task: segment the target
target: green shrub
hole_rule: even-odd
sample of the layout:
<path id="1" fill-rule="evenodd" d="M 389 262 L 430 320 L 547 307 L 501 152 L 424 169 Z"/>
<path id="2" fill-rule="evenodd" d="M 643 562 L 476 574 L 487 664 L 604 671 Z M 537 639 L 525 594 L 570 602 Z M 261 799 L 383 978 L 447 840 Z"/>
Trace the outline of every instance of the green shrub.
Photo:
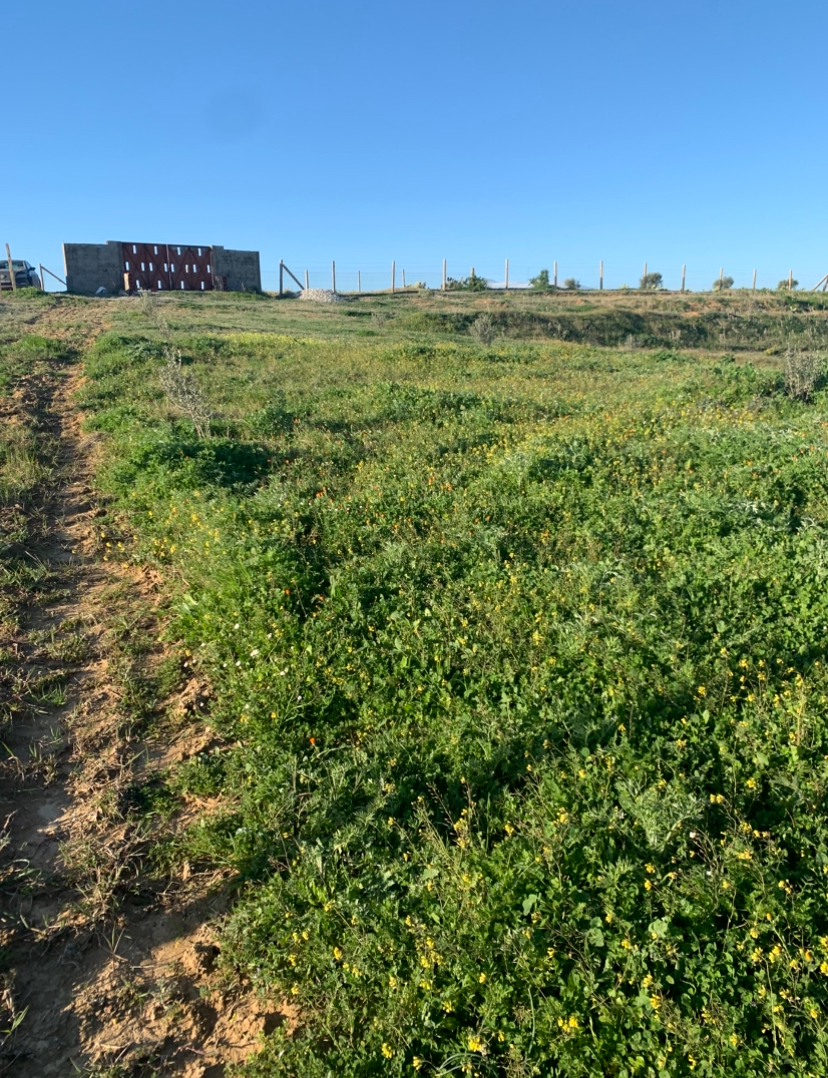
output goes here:
<path id="1" fill-rule="evenodd" d="M 657 291 L 663 287 L 663 281 L 662 274 L 657 272 L 650 272 L 641 277 L 639 283 L 639 289 L 644 290 Z"/>
<path id="2" fill-rule="evenodd" d="M 454 291 L 465 291 L 478 292 L 488 290 L 489 286 L 487 280 L 478 276 L 472 271 L 471 275 L 467 278 L 459 279 L 447 278 L 447 289 Z"/>
<path id="3" fill-rule="evenodd" d="M 791 399 L 807 403 L 811 401 L 815 392 L 824 385 L 828 367 L 825 356 L 790 345 L 786 353 L 785 372 L 785 389 Z"/>
<path id="4" fill-rule="evenodd" d="M 494 339 L 496 330 L 494 323 L 490 315 L 486 314 L 481 314 L 475 320 L 470 329 L 471 336 L 480 344 L 486 346 L 490 345 Z"/>
<path id="5" fill-rule="evenodd" d="M 719 291 L 732 289 L 734 282 L 734 278 L 728 276 L 718 278 L 712 283 L 712 291 Z"/>
<path id="6" fill-rule="evenodd" d="M 549 271 L 546 269 L 542 269 L 537 276 L 530 279 L 530 287 L 535 290 L 545 291 L 550 289 L 552 286 L 550 282 Z"/>
<path id="7" fill-rule="evenodd" d="M 250 429 L 256 435 L 267 437 L 274 437 L 292 431 L 296 417 L 294 413 L 288 409 L 286 395 L 282 390 L 272 393 L 270 401 L 250 418 Z"/>

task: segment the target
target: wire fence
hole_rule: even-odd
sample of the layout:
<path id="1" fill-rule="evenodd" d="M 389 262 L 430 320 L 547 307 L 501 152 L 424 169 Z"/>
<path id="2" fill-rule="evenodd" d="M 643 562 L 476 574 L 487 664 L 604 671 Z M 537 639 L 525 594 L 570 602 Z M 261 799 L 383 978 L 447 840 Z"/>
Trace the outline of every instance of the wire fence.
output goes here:
<path id="1" fill-rule="evenodd" d="M 777 289 L 781 283 L 791 280 L 807 288 L 811 282 L 808 278 L 798 280 L 795 271 L 786 268 L 774 276 L 746 267 L 665 267 L 654 264 L 567 263 L 551 261 L 542 265 L 519 262 L 506 264 L 505 260 L 498 264 L 490 262 L 467 266 L 456 263 L 446 263 L 446 276 L 450 279 L 464 279 L 473 274 L 486 280 L 491 288 L 528 289 L 530 281 L 544 269 L 548 271 L 550 282 L 562 287 L 573 281 L 583 290 L 638 288 L 644 274 L 661 273 L 663 287 L 668 290 L 711 291 L 720 278 L 733 278 L 733 288 Z M 349 293 L 401 290 L 417 285 L 431 289 L 440 289 L 443 281 L 443 265 L 441 259 L 426 264 L 419 260 L 369 264 L 332 262 L 304 264 L 289 259 L 285 262 L 303 285 L 306 279 L 309 287 Z M 265 291 L 279 291 L 280 269 L 276 267 L 262 270 L 262 284 Z M 284 286 L 286 290 L 298 291 L 298 287 L 285 273 Z"/>

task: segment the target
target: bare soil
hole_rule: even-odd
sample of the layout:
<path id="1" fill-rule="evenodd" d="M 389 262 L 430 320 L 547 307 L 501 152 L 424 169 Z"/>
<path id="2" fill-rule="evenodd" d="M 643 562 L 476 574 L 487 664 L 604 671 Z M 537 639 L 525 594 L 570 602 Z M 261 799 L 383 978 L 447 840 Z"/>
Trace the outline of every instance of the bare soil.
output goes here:
<path id="1" fill-rule="evenodd" d="M 97 498 L 92 480 L 96 442 L 82 433 L 72 396 L 79 378 L 76 366 L 56 364 L 51 372 L 22 379 L 11 398 L 0 399 L 0 422 L 30 424 L 56 447 L 56 470 L 38 505 L 28 510 L 30 539 L 17 554 L 43 567 L 39 592 L 20 595 L 17 623 L 0 623 L 0 699 L 11 719 L 0 733 L 4 748 L 0 771 L 0 1071 L 20 1078 L 175 1075 L 184 1078 L 219 1078 L 261 1047 L 261 1034 L 296 1018 L 287 1006 L 260 1000 L 224 973 L 219 961 L 219 928 L 232 899 L 228 879 L 220 871 L 198 872 L 185 864 L 172 879 L 152 867 L 148 854 L 162 832 L 170 835 L 187 822 L 183 817 L 148 823 L 128 810 L 128 792 L 158 770 L 215 742 L 196 714 L 209 695 L 208 685 L 181 682 L 174 696 L 157 704 L 158 720 L 149 733 L 129 718 L 122 657 L 115 645 L 114 621 L 155 642 L 162 622 L 162 585 L 155 574 L 109 560 L 100 533 L 106 511 Z M 51 307 L 33 330 L 53 336 L 78 333 Z M 139 660 L 146 665 L 165 660 L 161 645 L 152 645 Z M 94 332 L 105 326 L 105 305 L 99 306 L 85 331 Z M 192 813 L 211 810 L 209 805 L 191 805 Z"/>

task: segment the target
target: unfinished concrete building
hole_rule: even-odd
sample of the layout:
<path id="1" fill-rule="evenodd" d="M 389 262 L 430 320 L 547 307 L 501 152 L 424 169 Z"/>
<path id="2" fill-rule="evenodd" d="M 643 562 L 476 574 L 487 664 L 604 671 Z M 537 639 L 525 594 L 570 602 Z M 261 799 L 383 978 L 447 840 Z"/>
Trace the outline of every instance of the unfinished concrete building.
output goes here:
<path id="1" fill-rule="evenodd" d="M 259 252 L 232 250 L 219 246 L 138 243 L 108 240 L 105 244 L 87 244 L 65 243 L 63 249 L 67 291 L 83 295 L 95 295 L 102 288 L 111 293 L 143 291 L 261 291 Z"/>

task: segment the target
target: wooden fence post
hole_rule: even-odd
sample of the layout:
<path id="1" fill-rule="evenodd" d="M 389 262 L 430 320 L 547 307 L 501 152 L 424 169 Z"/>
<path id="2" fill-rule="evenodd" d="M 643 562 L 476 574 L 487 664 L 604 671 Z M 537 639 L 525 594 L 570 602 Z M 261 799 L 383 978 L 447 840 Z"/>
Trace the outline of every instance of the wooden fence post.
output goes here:
<path id="1" fill-rule="evenodd" d="M 508 291 L 509 289 L 509 261 L 508 257 L 505 261 L 505 290 Z"/>
<path id="2" fill-rule="evenodd" d="M 447 263 L 446 259 L 443 259 L 442 264 L 442 291 L 447 290 Z"/>
<path id="3" fill-rule="evenodd" d="M 753 272 L 752 285 L 752 291 L 754 291 L 755 293 L 756 287 L 757 271 L 755 268 Z"/>
<path id="4" fill-rule="evenodd" d="M 646 262 L 644 264 L 643 270 L 642 283 L 645 288 L 646 286 L 646 279 L 648 271 L 648 266 Z"/>
<path id="5" fill-rule="evenodd" d="M 682 265 L 681 289 L 682 294 L 685 292 L 686 274 L 686 265 Z"/>
<path id="6" fill-rule="evenodd" d="M 335 261 L 332 260 L 331 266 L 332 278 L 332 291 L 336 294 L 336 278 Z"/>
<path id="7" fill-rule="evenodd" d="M 53 278 L 66 287 L 66 281 L 59 277 L 46 267 L 41 265 L 41 270 L 45 273 L 49 273 Z"/>
<path id="8" fill-rule="evenodd" d="M 307 269 L 305 271 L 305 290 L 309 290 L 309 273 Z"/>
<path id="9" fill-rule="evenodd" d="M 41 284 L 41 290 L 45 292 L 44 277 L 44 273 L 42 264 L 39 264 L 39 276 Z"/>
<path id="10" fill-rule="evenodd" d="M 789 276 L 788 287 L 789 291 L 793 291 L 793 273 L 792 268 L 789 272 Z"/>
<path id="11" fill-rule="evenodd" d="M 603 290 L 604 284 L 604 264 L 602 259 L 599 264 L 599 290 Z"/>
<path id="12" fill-rule="evenodd" d="M 392 294 L 395 293 L 396 288 L 395 287 L 395 261 L 392 261 L 391 268 L 391 290 Z"/>
<path id="13" fill-rule="evenodd" d="M 723 266 L 720 270 L 719 285 L 719 289 L 721 292 L 723 285 Z"/>
<path id="14" fill-rule="evenodd" d="M 280 259 L 279 268 L 279 296 L 281 297 L 283 294 L 283 284 L 284 268 L 284 264 L 282 259 Z"/>
<path id="15" fill-rule="evenodd" d="M 361 271 L 358 271 L 358 292 L 361 293 Z"/>
<path id="16" fill-rule="evenodd" d="M 404 268 L 402 271 L 402 276 L 403 288 L 405 291 L 406 287 L 406 276 Z"/>
<path id="17" fill-rule="evenodd" d="M 557 261 L 553 261 L 553 284 L 555 288 L 557 288 L 558 282 L 558 265 Z"/>
<path id="18" fill-rule="evenodd" d="M 12 291 L 16 291 L 17 287 L 16 283 L 16 279 L 12 263 L 12 258 L 9 245 L 7 242 L 5 246 L 8 262 L 8 267 Z"/>

